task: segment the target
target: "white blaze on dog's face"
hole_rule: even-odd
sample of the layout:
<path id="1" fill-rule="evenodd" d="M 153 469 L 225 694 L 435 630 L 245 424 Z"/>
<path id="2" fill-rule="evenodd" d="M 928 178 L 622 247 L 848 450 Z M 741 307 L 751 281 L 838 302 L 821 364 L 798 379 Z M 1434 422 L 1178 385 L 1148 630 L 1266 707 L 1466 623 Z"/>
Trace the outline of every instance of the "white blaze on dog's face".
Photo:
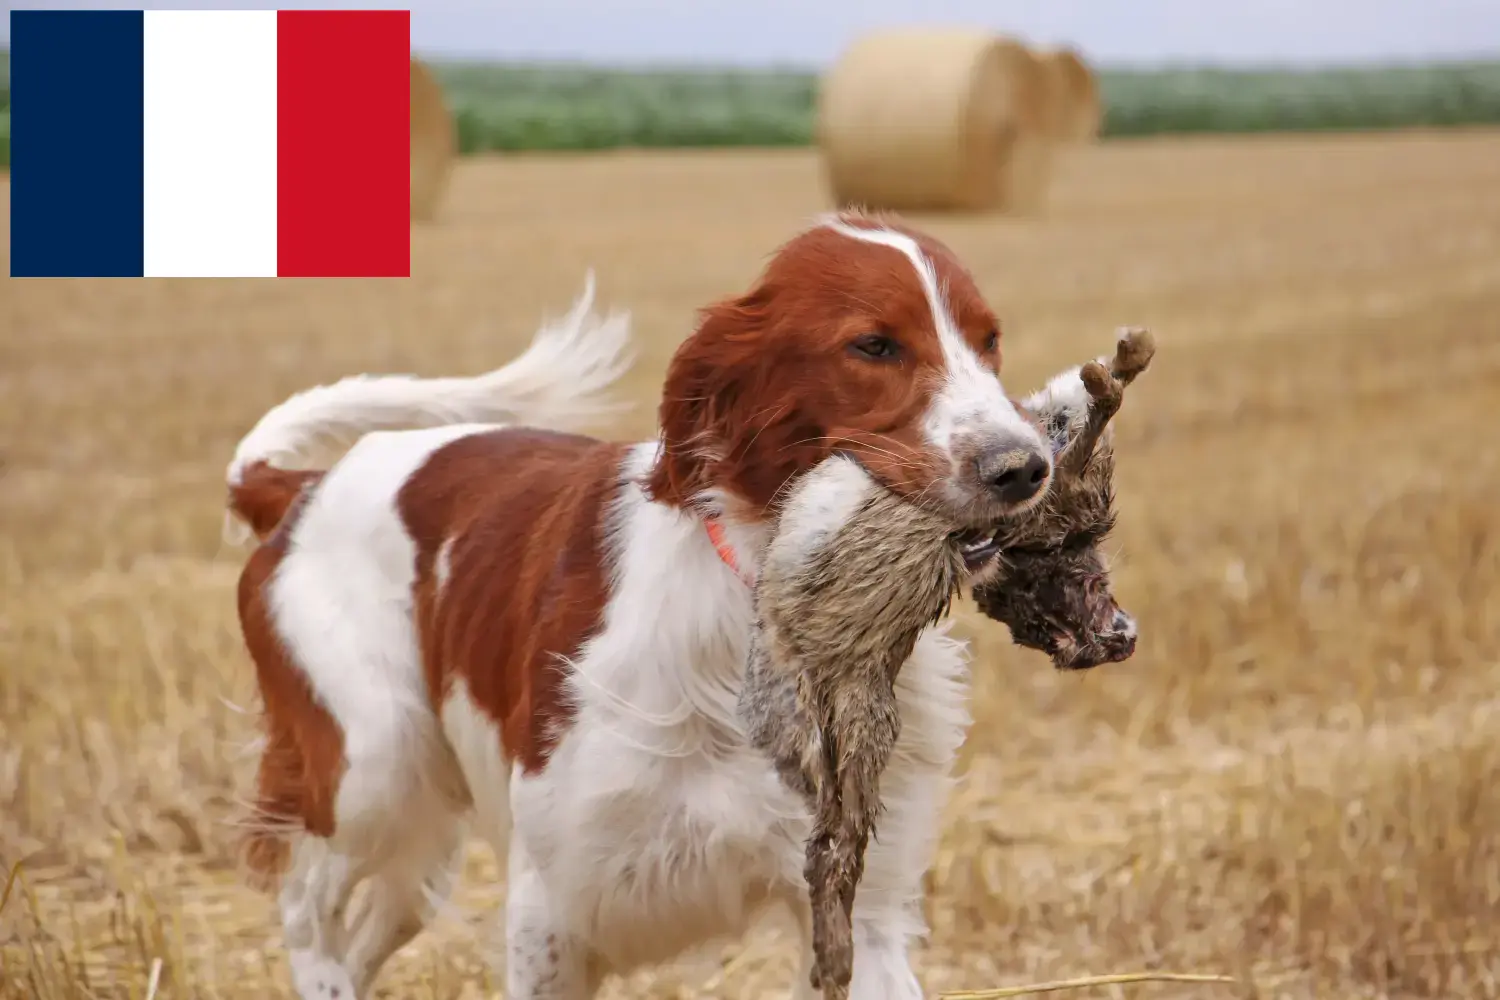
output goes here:
<path id="1" fill-rule="evenodd" d="M 959 326 L 952 303 L 955 283 L 950 280 L 947 290 L 940 286 L 935 260 L 913 236 L 888 228 L 865 228 L 834 220 L 828 226 L 850 239 L 892 249 L 906 259 L 918 281 L 941 355 L 940 376 L 922 419 L 922 436 L 948 466 L 943 488 L 950 506 L 959 509 L 984 508 L 998 499 L 1012 515 L 1028 508 L 1039 498 L 1051 473 L 1051 457 L 1036 431 L 1005 394 L 999 376 L 999 321 L 980 322 L 979 326 L 994 325 L 978 348 Z M 975 520 L 982 524 L 990 518 L 980 514 Z"/>

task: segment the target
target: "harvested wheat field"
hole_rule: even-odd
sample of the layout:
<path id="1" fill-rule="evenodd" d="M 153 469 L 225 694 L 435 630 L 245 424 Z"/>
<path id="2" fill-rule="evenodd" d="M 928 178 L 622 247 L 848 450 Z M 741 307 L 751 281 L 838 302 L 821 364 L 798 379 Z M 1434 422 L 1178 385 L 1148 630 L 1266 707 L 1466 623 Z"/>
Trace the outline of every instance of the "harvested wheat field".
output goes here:
<path id="1" fill-rule="evenodd" d="M 1114 142 L 1069 153 L 1045 218 L 916 217 L 965 257 L 1006 319 L 1006 381 L 1014 393 L 1108 346 L 1116 324 L 1149 324 L 1161 350 L 1116 421 L 1120 464 L 1117 593 L 1144 630 L 1132 661 L 1069 677 L 964 611 L 959 627 L 976 638 L 974 716 L 927 901 L 932 934 L 917 959 L 930 994 L 1148 969 L 1234 976 L 1239 983 L 1105 986 L 1079 996 L 1162 998 L 1500 997 L 1500 233 L 1500 132 L 1448 134 Z M 814 155 L 792 151 L 479 159 L 457 167 L 441 224 L 415 229 L 412 281 L 8 281 L 0 365 L 0 861 L 22 868 L 0 918 L 0 998 L 147 997 L 177 998 L 285 996 L 288 983 L 271 901 L 242 886 L 233 857 L 235 803 L 248 791 L 255 688 L 235 622 L 236 553 L 220 545 L 222 474 L 237 439 L 264 410 L 297 389 L 357 371 L 475 372 L 513 356 L 543 316 L 563 311 L 596 266 L 602 304 L 632 308 L 644 353 L 629 386 L 640 407 L 608 433 L 649 434 L 664 362 L 702 304 L 745 287 L 769 251 L 824 205 Z M 482 960 L 503 888 L 492 856 L 476 844 L 451 909 L 387 968 L 383 997 L 497 997 Z M 607 997 L 786 997 L 795 975 L 790 933 L 774 926 L 707 959 L 609 984 Z"/>

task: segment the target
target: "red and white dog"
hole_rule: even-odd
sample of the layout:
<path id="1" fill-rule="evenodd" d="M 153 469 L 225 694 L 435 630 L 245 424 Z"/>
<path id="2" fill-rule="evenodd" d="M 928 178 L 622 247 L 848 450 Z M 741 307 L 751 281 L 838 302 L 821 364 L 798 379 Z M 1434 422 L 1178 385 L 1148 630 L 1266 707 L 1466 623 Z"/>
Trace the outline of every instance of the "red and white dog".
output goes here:
<path id="1" fill-rule="evenodd" d="M 735 710 L 752 613 L 751 587 L 772 506 L 789 481 L 839 451 L 894 488 L 944 505 L 957 521 L 979 528 L 1035 503 L 1052 475 L 1049 446 L 1002 390 L 999 322 L 954 254 L 931 238 L 871 217 L 829 216 L 781 247 L 748 294 L 709 307 L 668 367 L 657 440 L 619 444 L 555 430 L 596 413 L 596 395 L 629 365 L 626 320 L 591 315 L 591 291 L 512 365 L 476 379 L 356 378 L 301 394 L 269 413 L 243 442 L 229 470 L 230 510 L 261 538 L 240 579 L 240 619 L 264 697 L 267 744 L 258 780 L 263 829 L 250 838 L 251 866 L 281 880 L 280 905 L 296 988 L 307 999 L 362 998 L 387 957 L 417 934 L 448 887 L 463 829 L 471 822 L 508 863 L 504 971 L 511 1000 L 590 997 L 605 974 L 672 958 L 720 936 L 741 933 L 760 910 L 782 904 L 806 912 L 802 845 L 810 824 L 802 804 L 746 740 Z M 965 649 L 939 627 L 924 634 L 898 682 L 904 727 L 881 787 L 887 806 L 856 902 L 854 998 L 919 998 L 907 945 L 925 930 L 919 907 L 951 764 L 968 725 Z M 326 473 L 290 469 L 318 437 L 400 426 L 366 434 Z"/>

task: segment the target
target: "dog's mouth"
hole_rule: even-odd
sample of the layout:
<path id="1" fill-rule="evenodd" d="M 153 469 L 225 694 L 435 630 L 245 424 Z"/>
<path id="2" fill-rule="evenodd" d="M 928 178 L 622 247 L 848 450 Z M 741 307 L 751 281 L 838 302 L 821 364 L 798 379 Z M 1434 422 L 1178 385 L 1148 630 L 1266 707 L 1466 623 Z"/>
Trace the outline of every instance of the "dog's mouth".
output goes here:
<path id="1" fill-rule="evenodd" d="M 999 553 L 1001 546 L 998 540 L 998 532 L 995 527 L 969 529 L 956 533 L 953 538 L 967 571 L 973 573 L 984 566 Z"/>

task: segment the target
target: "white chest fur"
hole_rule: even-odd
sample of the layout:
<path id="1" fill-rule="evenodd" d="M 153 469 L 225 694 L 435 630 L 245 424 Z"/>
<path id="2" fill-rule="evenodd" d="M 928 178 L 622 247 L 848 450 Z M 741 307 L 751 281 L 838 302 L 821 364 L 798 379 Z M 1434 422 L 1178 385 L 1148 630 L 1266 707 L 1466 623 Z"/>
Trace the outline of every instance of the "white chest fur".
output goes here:
<path id="1" fill-rule="evenodd" d="M 784 787 L 766 757 L 749 745 L 736 713 L 753 613 L 751 590 L 717 555 L 699 523 L 646 501 L 638 489 L 626 488 L 613 513 L 609 540 L 615 556 L 613 593 L 601 629 L 570 665 L 568 690 L 574 716 L 541 773 L 511 776 L 507 791 L 474 789 L 480 816 L 510 814 L 508 918 L 543 923 L 586 945 L 602 966 L 618 971 L 669 959 L 725 936 L 741 934 L 767 904 L 785 903 L 805 910 L 804 841 L 811 824 L 801 799 Z M 948 771 L 968 725 L 966 659 L 963 645 L 936 628 L 924 635 L 897 682 L 903 729 L 882 785 L 886 809 L 870 849 L 856 907 L 895 947 L 922 930 L 918 907 L 922 877 L 931 860 Z M 508 794 L 508 803 L 484 803 L 496 794 Z"/>
<path id="2" fill-rule="evenodd" d="M 735 711 L 752 614 L 750 592 L 694 527 L 649 504 L 627 509 L 630 530 L 622 533 L 618 584 L 602 630 L 574 662 L 570 689 L 577 715 L 542 774 L 511 782 L 512 829 L 563 922 L 616 970 L 666 959 L 721 936 L 742 933 L 763 905 L 783 901 L 798 907 L 803 897 L 803 844 L 811 823 L 801 800 L 783 786 L 767 759 L 749 745 Z M 939 629 L 923 637 L 897 684 L 904 727 L 884 783 L 887 810 L 871 848 L 858 906 L 913 910 L 934 844 L 947 773 L 967 725 L 965 648 Z"/>

